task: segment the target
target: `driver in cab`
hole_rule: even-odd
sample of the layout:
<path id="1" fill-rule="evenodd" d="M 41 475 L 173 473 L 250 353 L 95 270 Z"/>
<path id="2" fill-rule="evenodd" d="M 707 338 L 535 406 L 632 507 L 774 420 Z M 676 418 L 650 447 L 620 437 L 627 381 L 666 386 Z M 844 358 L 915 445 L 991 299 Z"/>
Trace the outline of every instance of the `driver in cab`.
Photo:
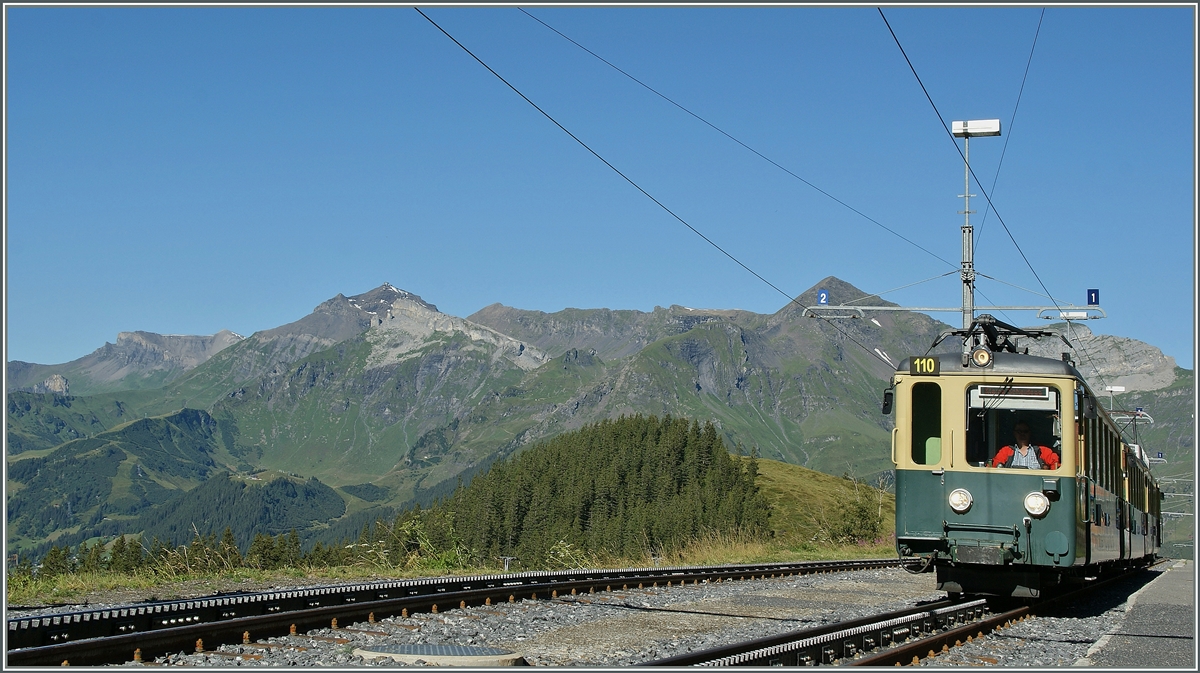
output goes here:
<path id="1" fill-rule="evenodd" d="M 1024 422 L 1018 422 L 1014 428 L 1015 439 L 1014 444 L 1005 446 L 998 451 L 993 459 L 992 466 L 1008 468 L 1057 469 L 1060 463 L 1059 457 L 1051 448 L 1044 446 L 1035 446 L 1030 443 L 1031 432 L 1029 426 Z"/>

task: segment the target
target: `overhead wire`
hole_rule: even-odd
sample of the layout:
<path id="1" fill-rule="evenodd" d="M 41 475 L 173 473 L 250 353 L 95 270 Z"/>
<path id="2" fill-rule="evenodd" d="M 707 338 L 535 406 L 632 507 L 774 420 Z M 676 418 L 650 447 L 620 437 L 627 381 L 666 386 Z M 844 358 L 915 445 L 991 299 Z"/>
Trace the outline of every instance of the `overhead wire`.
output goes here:
<path id="1" fill-rule="evenodd" d="M 933 257 L 951 266 L 956 265 L 883 224 L 780 164 L 676 101 L 655 89 L 598 54 L 522 8 L 517 9 L 548 29 L 581 49 L 644 88 L 770 164 L 877 226 Z"/>
<path id="2" fill-rule="evenodd" d="M 1029 269 L 1061 316 L 1062 312 L 1061 305 L 1052 295 L 1017 241 L 993 203 L 988 191 L 983 188 L 981 181 L 970 166 L 944 118 L 920 77 L 880 6 L 876 8 L 923 92 L 956 150 L 987 202 L 990 209 L 995 212 L 997 218 Z M 1108 384 L 1085 346 L 1080 342 L 1080 349 L 1102 382 Z"/>
<path id="3" fill-rule="evenodd" d="M 1059 303 L 1054 299 L 1004 221 L 992 202 L 990 196 L 967 161 L 953 134 L 932 98 L 924 84 L 883 12 L 881 8 L 877 8 L 900 51 L 944 129 L 959 155 L 963 160 L 971 176 L 975 181 L 991 209 L 996 213 L 999 220 L 1028 267 L 1058 309 Z"/>
<path id="4" fill-rule="evenodd" d="M 856 214 L 938 260 L 957 270 L 961 267 L 940 256 L 885 225 L 787 168 L 675 100 L 659 91 L 541 19 L 521 7 L 516 8 L 533 20 L 639 85 L 775 167 Z M 984 293 L 979 292 L 987 301 L 992 302 Z M 918 281 L 915 285 L 927 281 Z M 1000 313 L 1008 318 L 1007 314 Z"/>
<path id="5" fill-rule="evenodd" d="M 1044 6 L 1041 12 L 1033 41 L 1014 108 L 1008 126 L 1009 131 L 1006 135 L 991 187 L 992 194 L 994 192 L 1006 153 L 1007 147 L 1012 135 L 1012 130 L 1015 123 L 1015 119 L 1023 93 L 1024 88 L 1029 72 L 1045 12 Z M 983 218 L 975 233 L 972 250 L 974 252 L 978 245 L 984 226 L 991 211 L 990 202 L 989 207 L 985 209 Z"/>
<path id="6" fill-rule="evenodd" d="M 846 303 L 850 304 L 874 297 L 882 297 L 882 295 L 908 288 L 948 276 L 958 272 L 957 269 L 949 272 L 904 285 L 877 293 L 863 296 Z"/>
<path id="7" fill-rule="evenodd" d="M 565 127 L 513 85 L 431 18 L 415 6 L 412 8 L 488 71 L 591 154 L 676 220 L 739 266 L 799 307 L 806 310 L 812 308 L 803 304 L 755 271 L 701 232 L 648 192 Z M 890 367 L 895 367 L 892 363 L 860 342 L 827 318 L 812 313 L 869 354 Z"/>
<path id="8" fill-rule="evenodd" d="M 1038 292 L 991 276 L 977 271 L 976 275 L 1008 286 L 1028 292 L 1037 296 L 1052 299 L 1052 298 L 1047 295 Z"/>

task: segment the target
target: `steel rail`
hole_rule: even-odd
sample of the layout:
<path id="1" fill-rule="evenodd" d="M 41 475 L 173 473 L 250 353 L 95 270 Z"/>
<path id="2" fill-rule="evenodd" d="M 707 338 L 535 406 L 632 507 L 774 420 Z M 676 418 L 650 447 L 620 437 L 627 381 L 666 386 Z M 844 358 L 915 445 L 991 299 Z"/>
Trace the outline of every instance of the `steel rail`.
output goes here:
<path id="1" fill-rule="evenodd" d="M 850 666 L 893 666 L 919 662 L 921 658 L 933 657 L 954 647 L 984 636 L 999 628 L 1024 619 L 1032 613 L 1032 606 L 1022 606 L 1017 608 L 971 623 L 928 635 L 915 641 L 900 643 L 893 647 L 856 658 L 845 663 Z"/>
<path id="2" fill-rule="evenodd" d="M 1126 577 L 1143 568 L 1134 568 L 1097 581 L 1089 586 L 995 614 L 986 599 L 963 601 L 948 600 L 895 612 L 821 626 L 684 654 L 640 664 L 646 666 L 799 666 L 837 663 L 856 666 L 887 666 L 904 665 L 940 653 L 1049 608 L 1072 601 Z"/>
<path id="3" fill-rule="evenodd" d="M 293 624 L 298 631 L 329 626 L 335 618 L 344 623 L 400 614 L 541 597 L 550 598 L 560 594 L 649 586 L 658 586 L 865 569 L 898 566 L 899 559 L 870 560 L 554 571 L 380 582 L 228 595 L 45 615 L 24 616 L 7 620 L 6 661 L 8 666 L 83 665 L 126 663 L 138 648 L 146 658 L 179 651 L 191 651 L 196 640 L 212 645 L 242 643 L 247 632 L 259 638 L 288 634 Z"/>
<path id="4" fill-rule="evenodd" d="M 894 647 L 859 657 L 845 664 L 855 666 L 885 666 L 906 665 L 927 657 L 933 657 L 954 647 L 984 636 L 997 629 L 1038 614 L 1054 607 L 1074 601 L 1113 583 L 1146 569 L 1146 567 L 1136 567 L 1116 574 L 1079 589 L 1047 598 L 1000 613 L 977 622 L 930 635 L 915 641 L 899 644 Z"/>
<path id="5" fill-rule="evenodd" d="M 915 634 L 934 631 L 945 627 L 980 618 L 987 612 L 987 602 L 983 600 L 960 602 L 947 599 L 927 605 L 775 635 L 735 644 L 684 654 L 640 664 L 644 666 L 798 666 L 828 664 L 860 652 L 904 640 Z"/>

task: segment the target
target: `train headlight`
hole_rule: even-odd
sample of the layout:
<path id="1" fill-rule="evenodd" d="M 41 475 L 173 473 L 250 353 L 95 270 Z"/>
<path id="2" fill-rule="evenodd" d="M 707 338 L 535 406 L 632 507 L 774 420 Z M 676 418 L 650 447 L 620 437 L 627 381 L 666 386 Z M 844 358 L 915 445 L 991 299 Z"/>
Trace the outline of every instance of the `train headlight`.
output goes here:
<path id="1" fill-rule="evenodd" d="M 1050 506 L 1050 502 L 1046 495 L 1041 492 L 1031 492 L 1024 498 L 1024 507 L 1029 514 L 1034 517 L 1041 517 L 1047 512 Z"/>
<path id="2" fill-rule="evenodd" d="M 973 502 L 972 496 L 966 489 L 958 488 L 951 492 L 948 499 L 949 505 L 954 512 L 961 514 L 969 510 Z"/>
<path id="3" fill-rule="evenodd" d="M 985 347 L 976 347 L 971 354 L 971 359 L 974 365 L 982 368 L 991 366 L 992 360 L 992 353 Z"/>

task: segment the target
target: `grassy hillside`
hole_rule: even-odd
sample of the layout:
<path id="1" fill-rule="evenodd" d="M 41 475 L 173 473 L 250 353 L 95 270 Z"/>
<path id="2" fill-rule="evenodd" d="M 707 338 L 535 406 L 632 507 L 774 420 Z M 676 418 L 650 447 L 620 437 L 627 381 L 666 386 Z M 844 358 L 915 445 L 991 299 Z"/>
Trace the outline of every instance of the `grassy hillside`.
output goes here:
<path id="1" fill-rule="evenodd" d="M 895 530 L 895 495 L 853 480 L 837 477 L 794 465 L 760 458 L 757 484 L 770 506 L 769 526 L 776 542 L 784 547 L 797 546 L 805 542 L 828 541 L 829 533 L 844 519 L 848 504 L 861 499 L 873 504 L 881 524 L 878 539 L 891 540 Z"/>
<path id="2" fill-rule="evenodd" d="M 459 333 L 436 336 L 398 362 L 368 367 L 377 333 L 369 333 L 276 370 L 261 379 L 254 389 L 239 390 L 213 407 L 215 415 L 237 419 L 237 453 L 257 466 L 319 477 L 336 486 L 380 481 L 400 500 L 409 500 L 424 481 L 436 482 L 453 478 L 484 456 L 455 447 L 454 429 L 459 419 L 472 417 L 473 407 L 521 382 L 522 371 Z M 484 448 L 489 454 L 498 448 L 493 444 Z"/>

